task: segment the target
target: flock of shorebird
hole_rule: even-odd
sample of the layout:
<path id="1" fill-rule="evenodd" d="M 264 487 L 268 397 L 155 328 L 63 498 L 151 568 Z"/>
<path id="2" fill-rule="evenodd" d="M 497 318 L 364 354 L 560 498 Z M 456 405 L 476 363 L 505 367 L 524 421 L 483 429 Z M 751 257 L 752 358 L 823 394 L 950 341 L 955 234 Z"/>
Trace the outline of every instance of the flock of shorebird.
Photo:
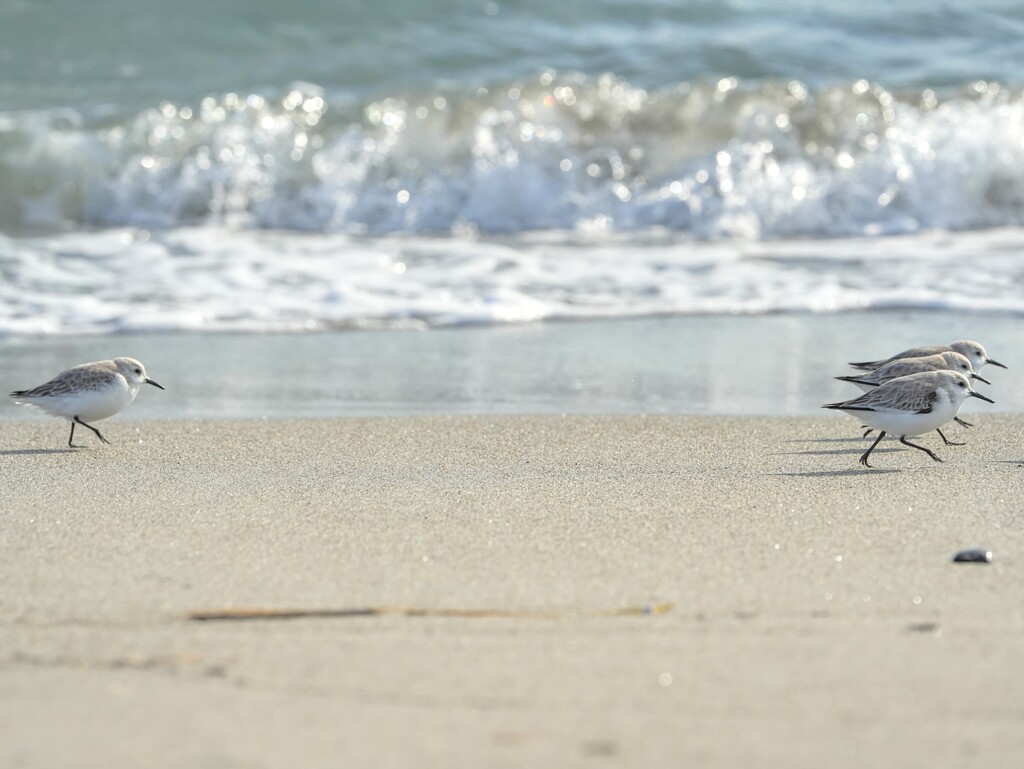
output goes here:
<path id="1" fill-rule="evenodd" d="M 871 467 L 867 459 L 884 436 L 890 434 L 905 445 L 923 451 L 936 461 L 942 461 L 931 449 L 908 441 L 908 437 L 920 436 L 933 430 L 937 431 L 946 445 L 963 445 L 948 440 L 940 428 L 953 421 L 970 428 L 970 424 L 959 418 L 958 412 L 968 397 L 975 397 L 990 403 L 995 402 L 973 389 L 971 379 L 991 384 L 978 373 L 986 364 L 1007 368 L 1002 364 L 990 358 L 982 344 L 964 339 L 950 344 L 915 347 L 882 360 L 855 362 L 849 364 L 863 373 L 835 378 L 858 385 L 864 393 L 857 398 L 837 403 L 825 404 L 823 408 L 841 410 L 859 419 L 867 429 L 865 437 L 877 428 L 879 435 L 860 459 L 861 464 Z"/>
<path id="2" fill-rule="evenodd" d="M 854 384 L 864 391 L 859 397 L 842 402 L 827 404 L 823 408 L 840 410 L 858 418 L 868 428 L 865 437 L 875 430 L 880 432 L 860 460 L 868 468 L 870 454 L 887 434 L 897 437 L 901 443 L 924 452 L 936 461 L 942 461 L 932 450 L 906 440 L 936 429 L 946 445 L 961 445 L 948 440 L 940 428 L 952 421 L 971 426 L 958 417 L 959 410 L 969 396 L 993 403 L 991 399 L 973 390 L 971 379 L 990 384 L 978 372 L 987 364 L 1007 368 L 1002 364 L 990 358 L 981 344 L 973 341 L 958 341 L 947 345 L 915 347 L 886 359 L 850 363 L 862 373 L 836 378 Z M 114 415 L 132 403 L 143 383 L 165 389 L 148 377 L 142 363 L 132 358 L 119 358 L 83 364 L 67 369 L 49 381 L 32 389 L 11 392 L 14 402 L 38 409 L 50 415 L 68 420 L 72 424 L 67 446 L 72 447 L 77 424 L 90 430 L 104 443 L 109 443 L 91 423 Z"/>

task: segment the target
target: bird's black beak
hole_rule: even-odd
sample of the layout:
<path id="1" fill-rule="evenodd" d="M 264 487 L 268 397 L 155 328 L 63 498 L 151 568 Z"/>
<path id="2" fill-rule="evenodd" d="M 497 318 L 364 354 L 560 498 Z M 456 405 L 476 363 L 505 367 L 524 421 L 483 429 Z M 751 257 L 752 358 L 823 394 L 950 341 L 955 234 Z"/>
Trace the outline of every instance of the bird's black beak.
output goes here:
<path id="1" fill-rule="evenodd" d="M 990 403 L 995 403 L 993 400 L 977 392 L 972 390 L 969 394 L 970 396 L 978 398 Z"/>
<path id="2" fill-rule="evenodd" d="M 147 378 L 143 381 L 148 384 L 152 385 L 162 390 L 166 389 L 165 388 L 157 382 L 151 379 Z"/>
<path id="3" fill-rule="evenodd" d="M 971 377 L 983 383 L 990 385 L 992 383 L 988 380 L 975 373 L 971 373 Z"/>
<path id="4" fill-rule="evenodd" d="M 1001 363 L 990 358 L 987 358 L 986 361 L 989 364 L 1002 368 L 1007 369 L 1007 366 Z"/>

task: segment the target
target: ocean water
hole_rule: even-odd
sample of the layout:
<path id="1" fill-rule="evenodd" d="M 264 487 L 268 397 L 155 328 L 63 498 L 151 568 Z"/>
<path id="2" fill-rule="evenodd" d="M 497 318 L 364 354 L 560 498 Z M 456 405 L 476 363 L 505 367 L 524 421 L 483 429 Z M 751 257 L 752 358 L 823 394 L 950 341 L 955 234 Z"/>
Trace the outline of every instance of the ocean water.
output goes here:
<path id="1" fill-rule="evenodd" d="M 0 14 L 0 336 L 173 332 L 411 329 L 561 319 L 830 313 L 880 309 L 1024 314 L 1024 4 L 1013 2 L 704 2 L 575 0 L 338 2 L 6 0 Z"/>
<path id="2" fill-rule="evenodd" d="M 857 438 L 858 421 L 821 409 L 822 404 L 857 396 L 858 389 L 832 377 L 851 372 L 846 363 L 912 346 L 926 329 L 931 338 L 984 337 L 991 356 L 1012 368 L 985 367 L 983 374 L 992 385 L 976 385 L 995 405 L 968 398 L 961 414 L 981 428 L 999 412 L 1024 412 L 1024 381 L 1019 376 L 1019 322 L 1014 316 L 923 311 L 871 311 L 820 315 L 778 313 L 762 316 L 661 316 L 554 323 L 498 324 L 436 329 L 424 334 L 401 330 L 326 333 L 160 332 L 40 337 L 12 336 L 0 342 L 0 370 L 10 389 L 34 386 L 74 361 L 102 359 L 116 353 L 136 356 L 145 361 L 148 373 L 166 389 L 144 388 L 125 415 L 133 419 L 389 416 L 419 414 L 570 414 L 827 415 L 835 417 L 837 437 Z M 0 411 L 0 419 L 49 419 L 12 404 Z M 952 426 L 953 433 L 970 440 L 970 432 Z M 111 425 L 111 438 L 130 429 Z M 56 442 L 67 430 L 53 424 Z"/>

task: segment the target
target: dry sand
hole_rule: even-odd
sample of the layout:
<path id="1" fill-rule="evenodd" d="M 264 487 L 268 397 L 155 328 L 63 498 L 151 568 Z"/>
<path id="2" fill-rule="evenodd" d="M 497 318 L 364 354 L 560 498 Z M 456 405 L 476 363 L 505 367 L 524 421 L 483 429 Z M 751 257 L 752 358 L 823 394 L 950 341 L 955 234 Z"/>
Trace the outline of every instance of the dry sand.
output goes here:
<path id="1" fill-rule="evenodd" d="M 1024 484 L 1024 415 L 980 416 L 975 430 L 949 429 L 969 445 L 945 448 L 935 434 L 921 439 L 948 461 L 886 443 L 873 456 L 874 472 L 856 463 L 866 445 L 850 418 L 546 417 L 445 417 L 279 421 L 111 421 L 102 427 L 114 446 L 100 446 L 83 430 L 84 451 L 63 451 L 67 427 L 55 421 L 6 422 L 0 434 L 0 478 L 3 484 L 0 655 L 0 767 L 42 767 L 570 767 L 1019 767 L 1024 750 Z M 341 609 L 382 606 L 485 610 L 482 617 L 384 616 L 227 622 L 189 622 L 184 613 L 220 607 Z M 598 617 L 587 612 L 672 602 L 665 615 Z M 953 553 L 972 546 L 994 551 L 991 565 L 953 564 Z M 488 616 L 503 610 L 551 610 L 553 616 Z"/>

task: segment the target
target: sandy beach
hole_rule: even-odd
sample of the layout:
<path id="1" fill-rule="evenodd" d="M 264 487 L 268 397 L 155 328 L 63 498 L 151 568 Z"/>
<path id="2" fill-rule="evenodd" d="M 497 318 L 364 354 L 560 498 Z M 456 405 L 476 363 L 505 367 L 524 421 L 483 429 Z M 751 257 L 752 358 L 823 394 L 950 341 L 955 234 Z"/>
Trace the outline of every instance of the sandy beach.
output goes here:
<path id="1" fill-rule="evenodd" d="M 1016 767 L 1024 750 L 1024 575 L 1022 569 L 1024 414 L 978 416 L 976 429 L 946 432 L 969 445 L 947 448 L 934 434 L 921 439 L 947 461 L 886 442 L 873 454 L 873 472 L 856 462 L 867 445 L 849 417 L 769 418 L 594 416 L 417 417 L 315 420 L 113 420 L 102 427 L 113 445 L 67 451 L 65 424 L 41 420 L 4 423 L 0 441 L 3 486 L 0 765 L 11 767 L 563 767 L 603 765 L 657 767 Z M 374 614 L 332 618 L 196 621 L 188 614 L 217 609 L 382 609 Z M 954 564 L 952 555 L 966 547 L 992 550 L 991 564 Z M 655 604 L 672 604 L 665 613 L 641 613 Z"/>

